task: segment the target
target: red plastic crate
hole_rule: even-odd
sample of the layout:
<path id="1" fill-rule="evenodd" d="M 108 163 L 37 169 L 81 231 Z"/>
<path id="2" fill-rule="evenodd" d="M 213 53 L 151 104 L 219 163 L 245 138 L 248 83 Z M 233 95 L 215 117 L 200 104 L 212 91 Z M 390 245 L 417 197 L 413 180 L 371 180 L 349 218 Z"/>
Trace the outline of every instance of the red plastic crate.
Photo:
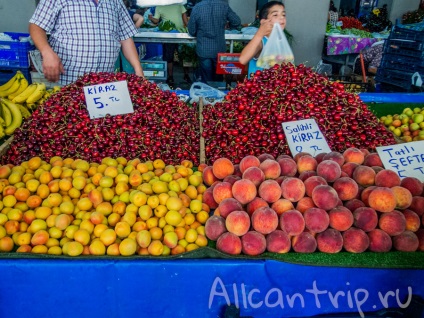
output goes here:
<path id="1" fill-rule="evenodd" d="M 12 39 L 18 41 L 0 41 L 0 66 L 2 69 L 7 68 L 29 68 L 30 62 L 28 52 L 36 47 L 29 42 L 30 41 L 20 42 L 19 39 L 29 37 L 29 33 L 24 33 L 4 32 L 4 34 L 9 35 Z"/>
<path id="2" fill-rule="evenodd" d="M 221 74 L 244 75 L 247 74 L 247 65 L 244 65 L 238 62 L 239 60 L 240 54 L 236 53 L 219 53 L 218 52 L 216 74 Z"/>

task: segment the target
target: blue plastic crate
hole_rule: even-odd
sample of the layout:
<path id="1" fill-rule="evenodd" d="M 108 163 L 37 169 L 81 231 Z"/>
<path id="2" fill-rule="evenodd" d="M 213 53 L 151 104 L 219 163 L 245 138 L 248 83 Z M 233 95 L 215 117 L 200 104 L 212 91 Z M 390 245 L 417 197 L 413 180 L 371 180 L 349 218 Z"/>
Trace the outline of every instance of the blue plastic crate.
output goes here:
<path id="1" fill-rule="evenodd" d="M 403 88 L 404 89 L 408 90 L 412 88 L 412 77 L 415 72 L 413 71 L 409 72 L 407 71 L 403 71 L 388 69 L 383 68 L 379 67 L 375 78 L 376 82 L 385 83 Z"/>
<path id="2" fill-rule="evenodd" d="M 4 34 L 9 35 L 12 39 L 17 41 L 0 41 L 0 68 L 29 68 L 30 64 L 28 53 L 30 50 L 34 50 L 35 46 L 28 41 L 20 42 L 20 38 L 25 38 L 29 37 L 29 33 L 24 33 L 4 32 Z"/>
<path id="3" fill-rule="evenodd" d="M 423 42 L 424 40 L 424 29 L 417 29 L 409 28 L 406 26 L 397 25 L 392 28 L 392 29 L 389 35 L 389 39 L 398 39 L 415 41 L 419 41 Z"/>
<path id="4" fill-rule="evenodd" d="M 0 67 L 0 85 L 1 85 L 5 83 L 15 75 L 18 70 L 22 72 L 25 77 L 28 81 L 30 84 L 31 82 L 31 78 L 30 69 L 28 68 L 6 68 Z"/>
<path id="5" fill-rule="evenodd" d="M 424 60 L 422 59 L 406 56 L 391 54 L 384 54 L 382 58 L 381 63 L 379 67 L 387 69 L 392 69 L 406 71 L 404 70 L 411 71 L 418 71 L 422 77 L 424 74 Z"/>
<path id="6" fill-rule="evenodd" d="M 402 55 L 422 59 L 424 58 L 424 46 L 422 42 L 411 41 L 407 40 L 391 40 L 387 39 L 384 45 L 384 53 L 389 54 Z"/>

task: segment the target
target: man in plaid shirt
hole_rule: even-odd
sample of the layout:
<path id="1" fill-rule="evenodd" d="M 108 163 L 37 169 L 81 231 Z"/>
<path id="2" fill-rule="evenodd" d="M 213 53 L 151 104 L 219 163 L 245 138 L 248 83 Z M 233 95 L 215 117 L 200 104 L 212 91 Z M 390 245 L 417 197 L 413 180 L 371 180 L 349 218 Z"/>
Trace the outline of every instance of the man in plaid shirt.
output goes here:
<path id="1" fill-rule="evenodd" d="M 138 32 L 122 0 L 41 0 L 30 20 L 29 30 L 32 39 L 41 53 L 43 60 L 43 72 L 47 80 L 65 85 L 75 81 L 79 77 L 88 72 L 114 72 L 115 64 L 122 46 L 123 53 L 139 77 L 144 75 L 132 37 Z M 47 33 L 51 35 L 47 41 Z"/>
<path id="2" fill-rule="evenodd" d="M 206 83 L 215 79 L 216 75 L 217 54 L 220 52 L 226 52 L 225 28 L 228 21 L 230 28 L 237 28 L 241 23 L 239 16 L 229 7 L 228 0 L 204 0 L 194 6 L 191 13 L 188 25 L 188 30 L 191 35 L 196 37 L 196 52 L 198 56 L 199 62 L 201 81 Z"/>

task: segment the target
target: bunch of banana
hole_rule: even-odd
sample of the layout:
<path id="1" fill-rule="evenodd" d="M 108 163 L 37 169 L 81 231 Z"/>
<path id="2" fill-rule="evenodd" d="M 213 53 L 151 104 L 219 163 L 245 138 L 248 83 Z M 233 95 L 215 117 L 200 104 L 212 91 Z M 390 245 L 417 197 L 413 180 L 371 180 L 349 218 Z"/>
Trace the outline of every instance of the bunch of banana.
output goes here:
<path id="1" fill-rule="evenodd" d="M 6 98 L 0 98 L 0 115 L 4 121 L 4 134 L 8 135 L 12 135 L 17 128 L 21 126 L 23 118 L 21 111 L 18 105 Z"/>
<path id="2" fill-rule="evenodd" d="M 30 84 L 26 89 L 19 94 L 15 96 L 12 100 L 13 103 L 24 103 L 31 104 L 36 102 L 41 99 L 44 95 L 46 91 L 46 86 L 44 83 L 40 82 L 37 82 Z"/>
<path id="3" fill-rule="evenodd" d="M 9 97 L 9 99 L 13 99 L 14 97 L 22 92 L 27 88 L 29 84 L 27 79 L 24 76 L 22 72 L 18 70 L 16 73 L 9 81 L 4 84 L 0 86 L 0 97 Z"/>

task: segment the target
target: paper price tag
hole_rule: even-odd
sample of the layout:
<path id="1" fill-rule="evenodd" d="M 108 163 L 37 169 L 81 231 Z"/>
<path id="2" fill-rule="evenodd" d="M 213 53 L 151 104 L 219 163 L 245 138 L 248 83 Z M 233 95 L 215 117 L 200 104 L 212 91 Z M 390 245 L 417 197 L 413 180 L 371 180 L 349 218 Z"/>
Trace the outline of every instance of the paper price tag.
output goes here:
<path id="1" fill-rule="evenodd" d="M 105 117 L 108 113 L 112 116 L 122 114 L 134 113 L 133 106 L 130 97 L 126 80 L 117 82 L 88 86 L 84 86 L 84 90 L 87 106 L 91 119 Z"/>
<path id="2" fill-rule="evenodd" d="M 417 178 L 422 181 L 424 181 L 424 141 L 416 141 L 402 144 L 398 144 L 389 146 L 377 147 L 376 149 L 382 161 L 385 168 L 397 172 L 400 177 L 403 178 L 408 176 Z"/>
<path id="3" fill-rule="evenodd" d="M 305 152 L 309 153 L 314 156 L 320 153 L 327 153 L 332 152 L 326 140 L 314 119 L 304 119 L 306 120 L 301 120 L 289 122 L 286 122 L 282 124 L 290 150 L 293 156 L 300 152 Z"/>

